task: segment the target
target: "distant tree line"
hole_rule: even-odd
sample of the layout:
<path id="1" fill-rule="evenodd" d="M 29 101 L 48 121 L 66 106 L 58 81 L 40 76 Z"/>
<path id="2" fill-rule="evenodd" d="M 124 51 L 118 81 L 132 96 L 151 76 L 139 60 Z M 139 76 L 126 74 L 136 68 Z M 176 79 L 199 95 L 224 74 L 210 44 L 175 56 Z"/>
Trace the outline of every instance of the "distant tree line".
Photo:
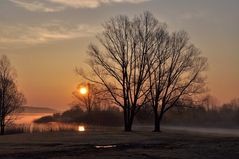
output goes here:
<path id="1" fill-rule="evenodd" d="M 239 99 L 235 99 L 231 101 L 231 102 L 220 105 L 211 103 L 203 102 L 199 104 L 196 105 L 191 103 L 182 103 L 176 107 L 172 109 L 166 114 L 162 123 L 166 125 L 183 126 L 188 126 L 193 127 L 191 126 L 200 127 L 209 127 L 230 128 L 239 128 Z M 152 123 L 153 119 L 152 115 L 153 115 L 151 110 L 149 109 L 144 109 L 143 111 L 139 112 L 139 113 L 136 117 L 139 123 L 148 124 Z M 207 106 L 210 105 L 210 107 Z"/>
<path id="2" fill-rule="evenodd" d="M 235 99 L 228 103 L 224 104 L 221 106 L 211 103 L 206 103 L 204 102 L 196 105 L 192 103 L 185 103 L 181 102 L 181 104 L 169 110 L 162 121 L 162 124 L 166 125 L 179 126 L 209 127 L 226 128 L 239 128 L 239 99 Z M 122 126 L 123 114 L 117 107 L 97 108 L 96 107 L 91 110 L 91 112 L 84 111 L 79 105 L 77 105 L 62 113 L 57 113 L 53 115 L 43 117 L 34 121 L 36 123 L 60 122 L 67 123 L 74 123 L 91 125 L 104 126 Z M 137 114 L 135 118 L 135 123 L 143 125 L 152 125 L 154 118 L 152 109 L 148 106 L 144 106 Z M 212 106 L 208 109 L 208 104 Z"/>
<path id="3" fill-rule="evenodd" d="M 85 124 L 89 125 L 108 126 L 121 126 L 122 124 L 122 113 L 118 108 L 110 107 L 103 109 L 94 107 L 90 112 L 83 109 L 79 106 L 77 105 L 75 106 L 74 106 L 70 109 L 62 113 L 56 113 L 52 115 L 42 117 L 34 121 L 36 123 L 42 123 L 55 122 L 72 123 Z"/>

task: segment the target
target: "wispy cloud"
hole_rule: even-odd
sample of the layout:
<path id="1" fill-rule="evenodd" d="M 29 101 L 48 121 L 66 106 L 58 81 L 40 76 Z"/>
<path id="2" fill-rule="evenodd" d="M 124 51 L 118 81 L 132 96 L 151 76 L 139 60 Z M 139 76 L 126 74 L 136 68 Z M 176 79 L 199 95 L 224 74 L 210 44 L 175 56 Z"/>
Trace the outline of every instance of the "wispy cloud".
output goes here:
<path id="1" fill-rule="evenodd" d="M 64 10 L 66 8 L 63 6 L 51 6 L 44 2 L 47 2 L 43 0 L 44 1 L 37 1 L 31 0 L 33 1 L 19 0 L 8 0 L 10 1 L 16 4 L 16 5 L 21 7 L 29 11 L 36 12 L 56 12 Z"/>
<path id="2" fill-rule="evenodd" d="M 46 24 L 39 26 L 30 26 L 22 25 L 12 26 L 4 25 L 0 25 L 0 45 L 3 49 L 4 48 L 33 45 L 37 44 L 46 43 L 53 41 L 57 41 L 71 39 L 87 37 L 90 37 L 101 31 L 101 27 L 99 26 L 92 26 L 84 24 L 76 25 L 68 25 L 60 23 L 52 23 L 50 24 Z"/>
<path id="3" fill-rule="evenodd" d="M 39 1 L 35 0 L 28 1 L 30 0 L 8 0 L 23 8 L 29 11 L 44 12 L 56 12 L 64 10 L 67 8 L 77 8 L 75 9 L 82 8 L 95 8 L 99 7 L 103 5 L 121 3 L 127 3 L 136 4 L 144 2 L 150 1 L 152 0 L 43 0 Z"/>
<path id="4" fill-rule="evenodd" d="M 60 4 L 71 7 L 76 8 L 96 8 L 101 6 L 101 5 L 113 3 L 133 3 L 135 4 L 145 2 L 150 0 L 49 0 L 49 1 Z"/>

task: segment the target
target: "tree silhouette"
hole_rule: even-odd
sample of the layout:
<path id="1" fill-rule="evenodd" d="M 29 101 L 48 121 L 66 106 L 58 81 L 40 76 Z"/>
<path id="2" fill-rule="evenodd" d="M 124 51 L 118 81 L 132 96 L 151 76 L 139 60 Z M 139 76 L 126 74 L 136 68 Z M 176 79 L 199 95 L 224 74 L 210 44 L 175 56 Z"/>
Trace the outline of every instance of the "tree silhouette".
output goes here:
<path id="1" fill-rule="evenodd" d="M 124 113 L 124 119 L 125 131 L 131 131 L 135 115 L 139 111 L 142 106 L 151 104 L 155 115 L 155 131 L 160 131 L 160 124 L 164 114 L 170 109 L 176 105 L 179 99 L 182 99 L 202 91 L 204 81 L 200 73 L 205 70 L 207 65 L 207 59 L 202 57 L 200 52 L 195 46 L 190 43 L 187 33 L 183 31 L 175 32 L 170 34 L 167 30 L 167 26 L 158 22 L 158 20 L 148 11 L 143 14 L 135 17 L 131 20 L 126 16 L 119 16 L 112 18 L 103 25 L 104 30 L 102 34 L 97 37 L 100 47 L 91 44 L 88 51 L 90 58 L 89 66 L 96 78 L 90 78 L 78 70 L 78 73 L 88 80 L 104 86 L 110 94 L 115 104 L 121 107 Z"/>
<path id="2" fill-rule="evenodd" d="M 97 37 L 100 43 L 100 49 L 95 45 L 89 45 L 90 66 L 96 78 L 94 79 L 86 79 L 99 84 L 105 86 L 114 101 L 114 103 L 122 108 L 124 113 L 124 119 L 125 131 L 131 131 L 133 122 L 135 115 L 140 108 L 146 101 L 146 94 L 148 91 L 147 84 L 146 84 L 149 77 L 149 71 L 150 67 L 147 62 L 153 63 L 154 59 L 154 46 L 155 40 L 154 35 L 158 29 L 158 24 L 155 18 L 150 13 L 146 12 L 145 14 L 136 17 L 131 20 L 126 16 L 118 16 L 111 19 L 103 25 L 104 30 L 101 36 Z"/>
<path id="3" fill-rule="evenodd" d="M 3 55 L 0 59 L 0 119 L 1 135 L 4 135 L 5 130 L 5 126 L 14 120 L 11 115 L 15 112 L 18 111 L 25 101 L 24 95 L 18 91 L 17 87 L 14 81 L 15 76 L 14 74 L 14 70 L 11 66 L 10 62 L 7 57 L 8 56 Z"/>
<path id="4" fill-rule="evenodd" d="M 201 76 L 203 71 L 207 68 L 207 59 L 201 56 L 201 52 L 192 44 L 190 42 L 187 33 L 184 31 L 175 32 L 170 35 L 165 28 L 156 34 L 157 41 L 156 46 L 157 48 L 155 53 L 157 60 L 153 65 L 149 64 L 151 67 L 151 75 L 149 79 L 150 86 L 149 101 L 150 101 L 154 111 L 155 121 L 155 127 L 154 131 L 160 131 L 160 125 L 162 120 L 165 113 L 173 107 L 177 106 L 178 100 L 186 100 L 187 98 L 204 91 L 204 78 Z"/>

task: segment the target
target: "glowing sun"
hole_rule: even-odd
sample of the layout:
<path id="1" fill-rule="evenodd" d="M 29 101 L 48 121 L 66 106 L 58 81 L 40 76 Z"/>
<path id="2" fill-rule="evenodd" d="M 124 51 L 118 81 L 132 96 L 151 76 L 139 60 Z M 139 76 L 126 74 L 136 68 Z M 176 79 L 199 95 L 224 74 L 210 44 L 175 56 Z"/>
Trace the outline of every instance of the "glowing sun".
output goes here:
<path id="1" fill-rule="evenodd" d="M 87 94 L 88 91 L 87 88 L 83 87 L 79 89 L 79 93 L 83 95 Z"/>

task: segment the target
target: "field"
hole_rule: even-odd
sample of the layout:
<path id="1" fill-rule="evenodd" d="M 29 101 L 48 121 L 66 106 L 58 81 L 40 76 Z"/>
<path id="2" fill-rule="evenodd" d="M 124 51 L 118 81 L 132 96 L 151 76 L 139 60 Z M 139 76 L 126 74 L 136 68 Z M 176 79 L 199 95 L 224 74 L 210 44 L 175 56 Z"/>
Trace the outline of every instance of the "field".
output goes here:
<path id="1" fill-rule="evenodd" d="M 86 159 L 115 159 L 113 158 L 122 159 L 130 158 L 128 159 L 182 159 L 186 158 L 187 159 L 197 158 L 202 159 L 212 159 L 210 158 L 222 159 L 226 158 L 231 159 L 239 159 L 239 137 L 236 135 L 232 136 L 213 133 L 198 133 L 180 130 L 164 129 L 162 133 L 157 133 L 151 132 L 147 129 L 143 128 L 138 128 L 133 132 L 123 132 L 121 128 L 105 128 L 96 127 L 92 128 L 86 128 L 86 132 L 54 132 L 36 133 L 30 134 L 30 133 L 1 136 L 0 139 L 0 159 L 64 159 L 71 158 L 75 159 L 79 158 Z"/>

